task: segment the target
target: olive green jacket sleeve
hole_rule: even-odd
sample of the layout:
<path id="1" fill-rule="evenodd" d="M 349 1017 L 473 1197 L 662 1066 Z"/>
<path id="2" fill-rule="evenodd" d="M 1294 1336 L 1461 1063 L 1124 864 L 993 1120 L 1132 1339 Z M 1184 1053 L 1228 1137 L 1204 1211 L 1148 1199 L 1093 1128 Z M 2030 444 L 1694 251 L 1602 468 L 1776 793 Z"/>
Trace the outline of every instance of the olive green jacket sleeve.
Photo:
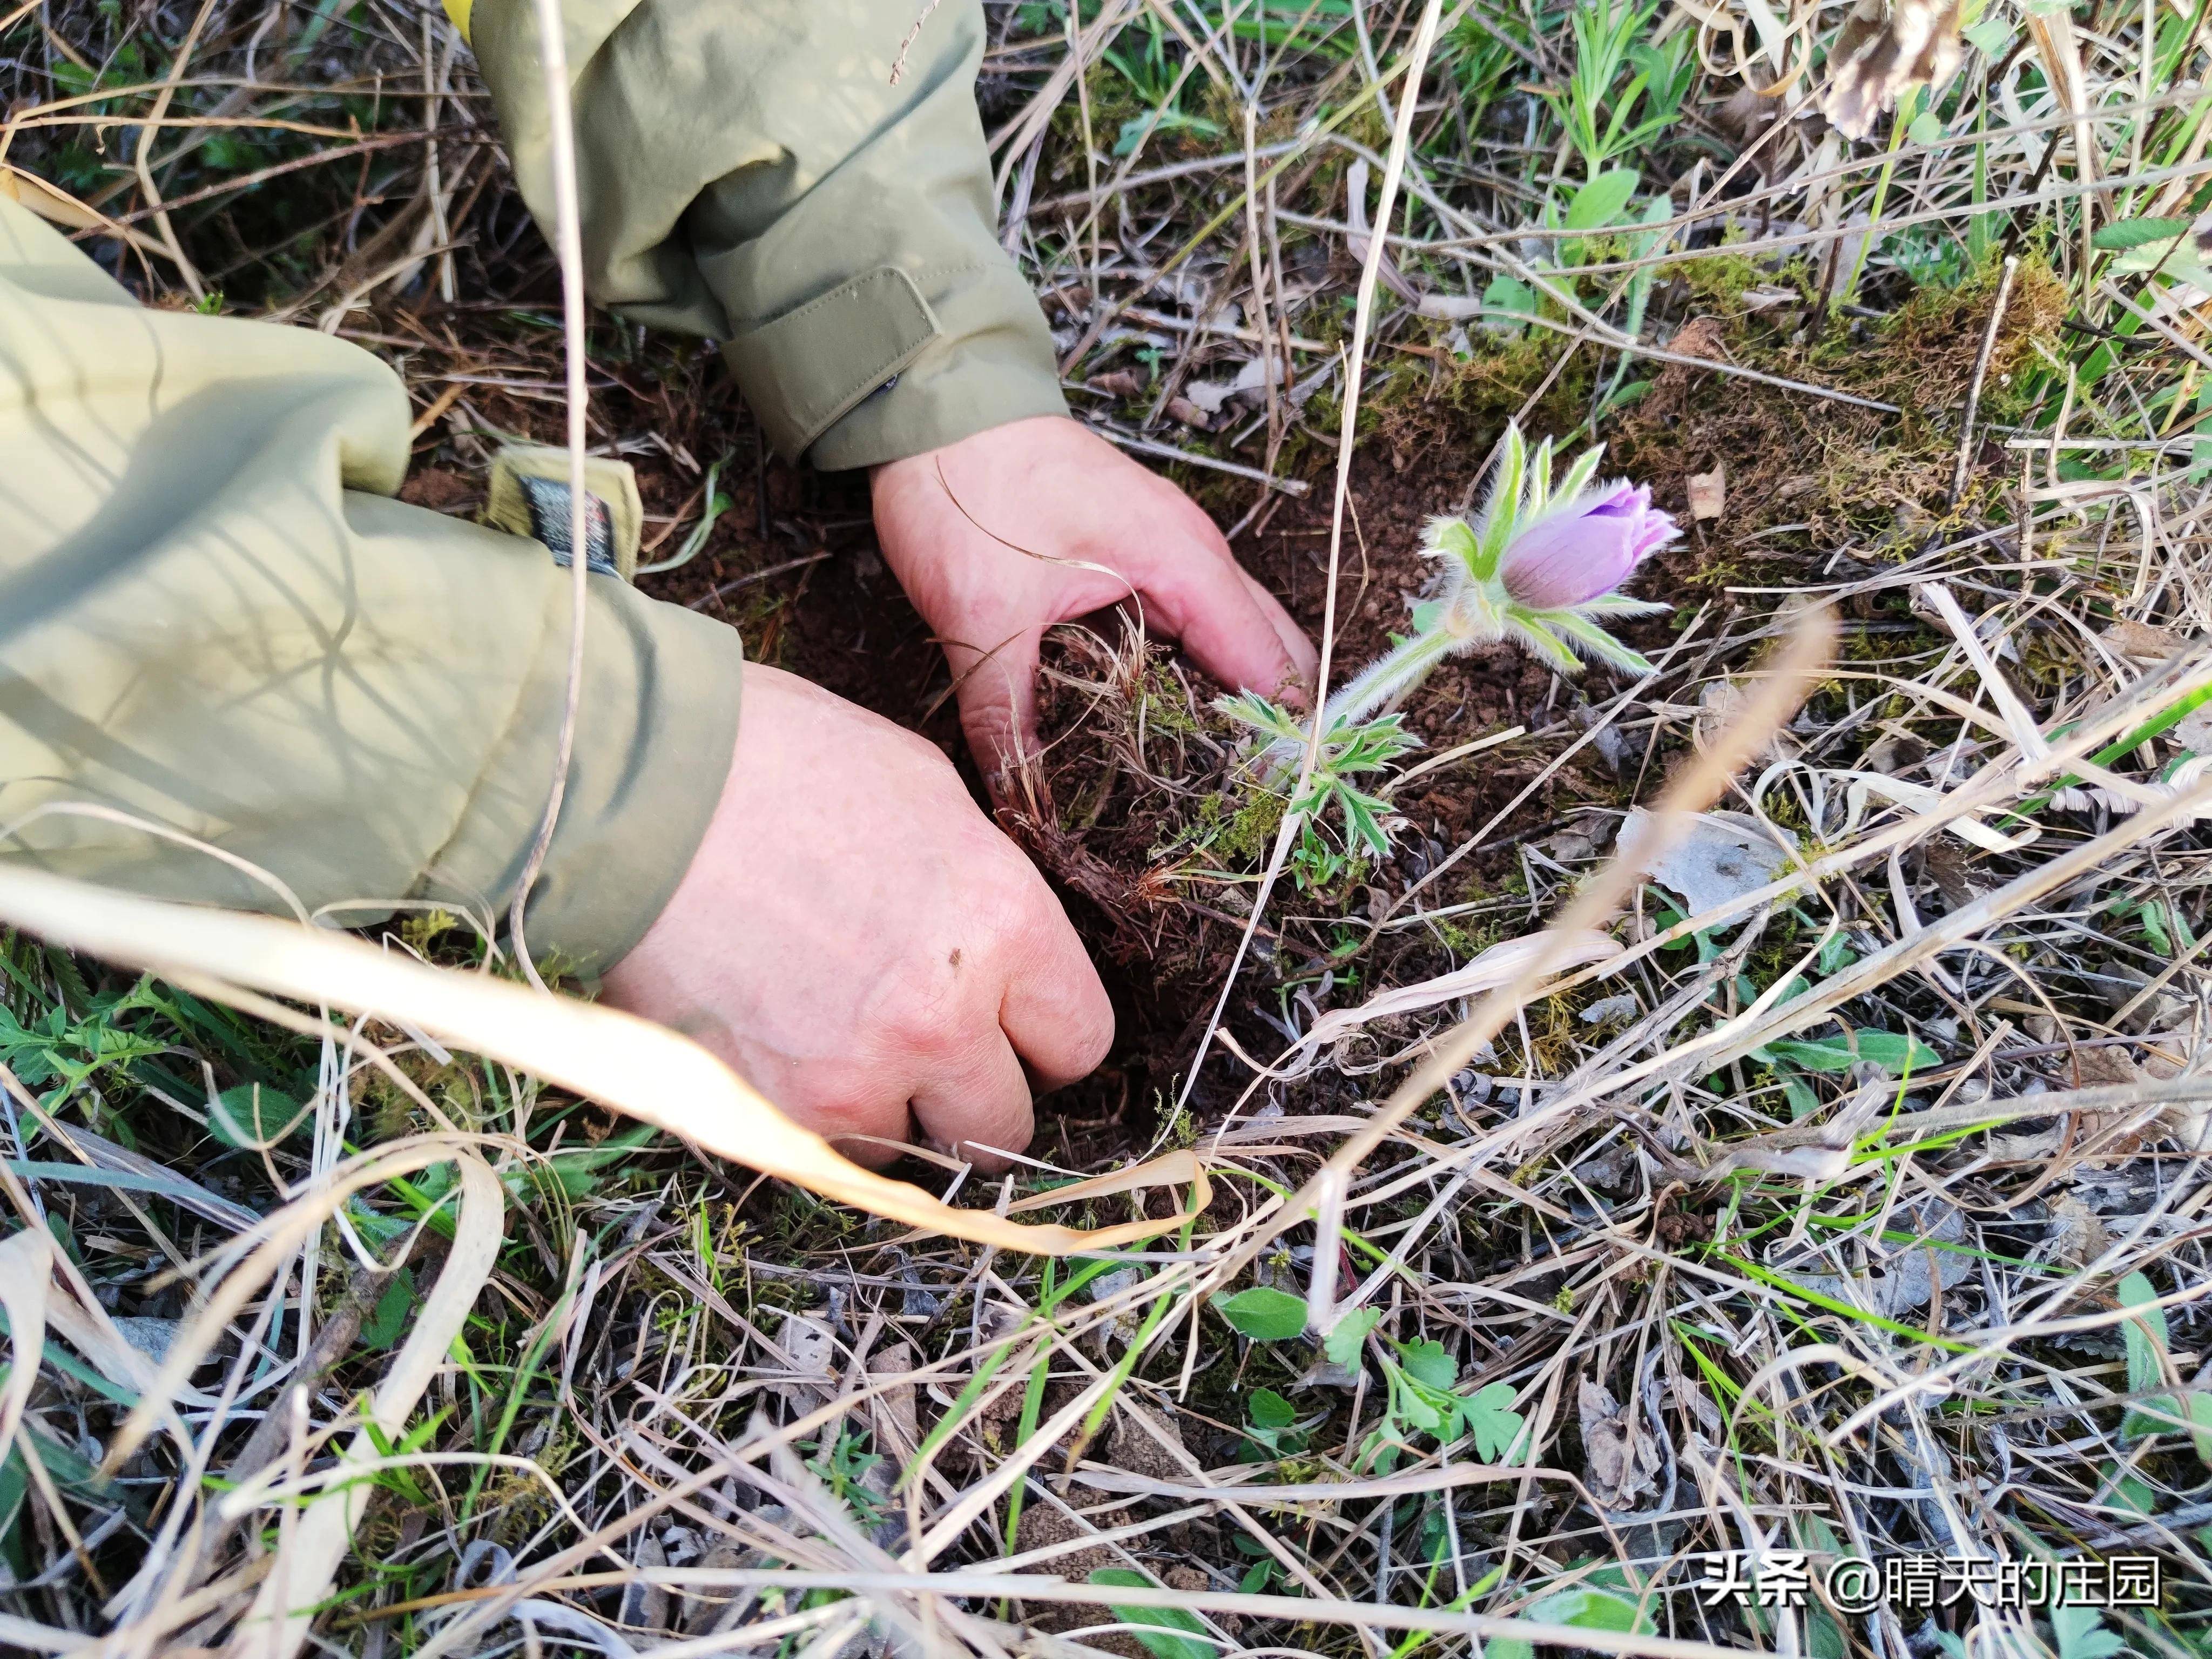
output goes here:
<path id="1" fill-rule="evenodd" d="M 143 307 L 22 207 L 0 198 L 0 855 L 156 895 L 283 910 L 270 886 L 181 836 L 271 873 L 310 908 L 364 901 L 337 919 L 358 925 L 395 900 L 427 899 L 504 912 L 544 811 L 564 702 L 572 581 L 544 546 L 392 500 L 410 455 L 410 404 L 396 376 L 365 351 L 315 331 Z M 620 957 L 664 907 L 718 801 L 734 746 L 741 654 L 732 630 L 598 574 L 588 577 L 586 665 L 568 797 L 528 924 L 532 950 L 598 969 Z"/>
<path id="2" fill-rule="evenodd" d="M 1036 301 L 997 240 L 990 169 L 973 89 L 985 37 L 979 0 L 562 0 L 577 140 L 587 283 L 597 300 L 637 319 L 716 337 L 777 453 L 832 470 L 911 456 L 1018 417 L 1065 413 L 1053 344 Z M 453 0 L 491 91 L 523 194 L 542 226 L 551 227 L 550 132 L 534 0 Z"/>

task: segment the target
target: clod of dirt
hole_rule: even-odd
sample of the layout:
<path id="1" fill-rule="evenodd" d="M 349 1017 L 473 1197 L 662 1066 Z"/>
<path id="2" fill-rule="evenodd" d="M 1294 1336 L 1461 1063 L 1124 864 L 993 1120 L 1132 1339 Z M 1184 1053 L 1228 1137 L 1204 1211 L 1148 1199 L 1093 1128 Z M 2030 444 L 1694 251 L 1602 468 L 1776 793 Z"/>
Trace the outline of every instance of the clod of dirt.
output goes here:
<path id="1" fill-rule="evenodd" d="M 1025 1507 L 1016 1528 L 1015 1550 L 1021 1554 L 1062 1545 L 1130 1524 L 1133 1518 L 1127 1511 L 1112 1510 L 1092 1516 L 1087 1527 L 1048 1504 L 1034 1503 Z M 1055 1554 L 1028 1570 L 1056 1575 L 1073 1583 L 1084 1583 L 1097 1570 L 1124 1565 L 1115 1551 L 1107 1545 L 1087 1545 Z M 1103 1608 L 1057 1602 L 1025 1605 L 1024 1622 L 1057 1635 L 1103 1622 L 1112 1616 Z M 1131 1632 L 1118 1632 L 1085 1636 L 1083 1644 L 1128 1659 L 1147 1659 L 1146 1650 Z"/>
<path id="2" fill-rule="evenodd" d="M 1164 1482 L 1188 1482 L 1193 1479 L 1189 1457 L 1177 1425 L 1152 1413 L 1144 1412 L 1145 1422 L 1135 1420 L 1143 1408 L 1127 1405 L 1117 1412 L 1105 1445 L 1103 1461 L 1130 1474 Z"/>
<path id="3" fill-rule="evenodd" d="M 1723 515 L 1726 505 L 1725 468 L 1717 465 L 1710 471 L 1690 474 L 1686 479 L 1687 504 L 1692 520 L 1701 521 L 1718 520 Z"/>

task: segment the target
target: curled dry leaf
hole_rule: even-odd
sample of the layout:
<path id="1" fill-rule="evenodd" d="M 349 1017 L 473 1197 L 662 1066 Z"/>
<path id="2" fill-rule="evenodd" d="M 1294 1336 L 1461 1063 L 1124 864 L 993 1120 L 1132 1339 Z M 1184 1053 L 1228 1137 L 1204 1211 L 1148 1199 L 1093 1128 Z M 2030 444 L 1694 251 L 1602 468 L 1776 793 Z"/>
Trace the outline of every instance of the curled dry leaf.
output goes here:
<path id="1" fill-rule="evenodd" d="M 1285 1064 L 1304 1066 L 1321 1049 L 1374 1021 L 1392 1015 L 1417 1012 L 1459 998 L 1476 996 L 1510 982 L 1528 964 L 1556 943 L 1558 952 L 1553 971 L 1567 971 L 1620 954 L 1625 947 L 1596 929 L 1574 930 L 1556 941 L 1548 934 L 1530 935 L 1492 945 L 1455 969 L 1437 977 L 1389 990 L 1352 1009 L 1328 1011 L 1316 1019 Z"/>
<path id="2" fill-rule="evenodd" d="M 1618 1510 L 1632 1499 L 1651 1490 L 1662 1458 L 1648 1433 L 1638 1433 L 1632 1414 L 1625 1410 L 1604 1386 L 1584 1377 L 1578 1385 L 1579 1425 L 1586 1456 L 1586 1474 L 1593 1497 L 1603 1510 Z"/>
<path id="3" fill-rule="evenodd" d="M 1791 1277 L 1802 1286 L 1893 1319 L 1929 1304 L 1937 1285 L 1948 1291 L 1973 1273 L 1974 1257 L 1963 1249 L 1944 1249 L 1940 1245 L 1966 1246 L 1970 1243 L 1963 1213 L 1941 1199 L 1929 1198 L 1913 1206 L 1901 1206 L 1891 1218 L 1888 1231 L 1914 1235 L 1912 1242 L 1899 1244 L 1882 1243 L 1867 1245 L 1868 1271 L 1832 1274 L 1792 1273 Z"/>
<path id="4" fill-rule="evenodd" d="M 2158 662 L 2177 654 L 2186 647 L 2187 641 L 2171 629 L 2124 617 L 2105 629 L 2100 638 L 2121 656 L 2141 661 Z"/>
<path id="5" fill-rule="evenodd" d="M 1821 112 L 1842 134 L 1855 140 L 1867 137 L 1878 114 L 1893 108 L 1903 94 L 1916 84 L 1939 89 L 1957 70 L 1961 57 L 1959 5 L 1931 3 L 1931 0 L 1858 0 L 1830 46 L 1829 78 L 1821 98 Z"/>
<path id="6" fill-rule="evenodd" d="M 2069 1193 L 2054 1199 L 2049 1206 L 2053 1224 L 2051 1241 L 2054 1258 L 2075 1267 L 2082 1267 L 2103 1253 L 2110 1243 L 2110 1235 L 2100 1217 L 2078 1198 Z"/>
<path id="7" fill-rule="evenodd" d="M 836 1390 L 835 1362 L 836 1340 L 834 1331 L 821 1321 L 800 1313 L 787 1314 L 776 1335 L 776 1342 L 790 1362 L 790 1380 L 776 1385 L 797 1413 L 804 1414 L 828 1403 Z"/>

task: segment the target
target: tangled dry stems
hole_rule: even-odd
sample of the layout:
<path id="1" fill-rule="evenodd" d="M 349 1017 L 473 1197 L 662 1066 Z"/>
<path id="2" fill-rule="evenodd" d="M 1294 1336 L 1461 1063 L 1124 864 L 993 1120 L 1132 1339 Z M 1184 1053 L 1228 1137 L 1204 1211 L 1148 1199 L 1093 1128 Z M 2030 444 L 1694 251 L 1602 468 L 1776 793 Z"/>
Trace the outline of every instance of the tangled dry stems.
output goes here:
<path id="1" fill-rule="evenodd" d="M 1923 1616 L 1757 1627 L 1689 1589 L 1707 1550 L 2069 1557 L 2148 1553 L 2172 1590 L 2112 1622 L 2138 1650 L 2202 1648 L 2208 1471 L 2157 1403 L 2189 1398 L 2203 1347 L 2208 934 L 2193 790 L 2160 774 L 2209 737 L 2185 720 L 2100 768 L 2081 762 L 2211 680 L 2203 484 L 2187 415 L 2204 364 L 2193 311 L 2113 276 L 2090 233 L 2115 216 L 2185 212 L 2202 181 L 2201 58 L 2153 85 L 2131 9 L 2045 20 L 1955 89 L 1940 141 L 1857 148 L 1791 115 L 1835 16 L 1700 11 L 1670 214 L 1638 234 L 1576 238 L 1539 221 L 1556 194 L 1516 88 L 1565 67 L 1557 35 L 1454 7 L 1454 98 L 1425 92 L 1415 128 L 1414 207 L 1389 233 L 1369 453 L 1431 475 L 1437 508 L 1471 489 L 1505 415 L 1603 426 L 1620 459 L 1678 489 L 1717 462 L 1732 502 L 1684 574 L 1660 675 L 1517 704 L 1521 736 L 1429 774 L 1395 860 L 1344 890 L 1278 901 L 1198 1113 L 1164 1135 L 1196 1147 L 1218 1199 L 1186 1239 L 1131 1254 L 1070 1296 L 1068 1267 L 916 1238 L 627 1133 L 521 1072 L 370 1025 L 339 1037 L 158 991 L 15 939 L 9 950 L 9 1125 L 21 1165 L 0 1182 L 23 1224 L 58 1238 L 43 1311 L 9 1285 L 9 1562 L 2 1638 L 112 1652 L 253 1651 L 241 1619 L 345 1441 L 418 1333 L 437 1374 L 423 1414 L 386 1426 L 352 1555 L 314 1640 L 346 1651 L 1058 1650 L 1068 1641 L 1404 1657 L 1581 1585 L 1638 1603 L 1656 1633 L 1584 1632 L 1580 1644 L 1650 1653 L 1794 1640 L 1799 1651 L 1929 1651 Z M 62 184 L 120 234 L 94 240 L 143 292 L 321 325 L 386 352 L 423 408 L 437 504 L 465 508 L 481 447 L 507 432 L 550 435 L 559 417 L 549 261 L 507 188 L 465 60 L 427 9 L 33 7 L 9 19 L 9 160 Z M 1103 429 L 1163 445 L 1257 538 L 1298 498 L 1342 393 L 1352 165 L 1382 167 L 1379 92 L 1411 16 L 1324 7 L 1309 36 L 1259 52 L 1220 13 L 1115 0 L 1070 26 L 998 8 L 986 94 L 994 100 L 1011 239 L 1060 327 L 1076 397 Z M 1641 889 L 1607 959 L 1569 971 L 1329 1194 L 1317 1226 L 1279 1208 L 1468 1012 L 1451 1000 L 1359 1029 L 1312 1070 L 1279 1064 L 1325 1015 L 1441 975 L 1554 916 L 1605 863 L 1632 808 L 1711 742 L 1777 629 L 1778 589 L 1825 599 L 1842 619 L 1832 667 L 1723 803 L 1771 854 L 1773 878 L 1697 916 L 1654 882 Z M 1068 709 L 1033 827 L 1163 981 L 1205 981 L 1249 895 L 1274 826 L 1237 794 L 1204 696 L 1140 643 L 1078 639 L 1060 661 Z M 709 370 L 695 357 L 597 324 L 592 437 L 638 459 L 664 536 L 688 534 L 714 494 L 701 459 L 732 454 L 735 500 L 705 552 L 723 603 L 772 653 L 814 572 Z M 1509 1466 L 1414 1433 L 1387 1474 L 1363 1455 L 1387 1407 L 1382 1343 L 1439 1341 L 1465 1389 L 1510 1386 L 1527 1441 Z M 454 1260 L 447 1186 L 383 1180 L 343 1209 L 331 1182 L 344 1142 L 496 1172 L 505 1240 L 473 1267 Z M 1355 1375 L 1304 1340 L 1250 1341 L 1208 1298 L 1260 1284 L 1382 1316 Z M 307 1140 L 222 1152 L 199 1132 L 210 1086 L 293 1079 Z M 177 1341 L 208 1343 L 214 1362 L 118 1468 L 99 1467 Z M 1982 430 L 1960 434 L 1996 257 L 2017 231 L 2023 275 L 1986 373 Z M 1494 335 L 1457 304 L 1504 276 L 1545 296 L 1542 313 Z M 488 948 L 465 926 L 422 916 L 394 930 L 407 947 L 470 962 Z M 1192 40 L 1143 104 L 1103 54 Z M 2148 1372 L 2119 1287 L 2140 1273 L 2165 1305 Z M 1457 681 L 1412 712 L 1433 753 L 1483 734 L 1452 725 Z M 1984 1616 L 1978 1640 L 2065 1651 L 2060 1632 Z M 1125 155 L 1114 138 L 1163 98 L 1209 124 L 1157 124 Z M 1905 1073 L 1832 1047 L 1879 1032 L 1905 1043 Z M 1258 1422 L 1262 1388 L 1293 1402 L 1287 1438 Z"/>

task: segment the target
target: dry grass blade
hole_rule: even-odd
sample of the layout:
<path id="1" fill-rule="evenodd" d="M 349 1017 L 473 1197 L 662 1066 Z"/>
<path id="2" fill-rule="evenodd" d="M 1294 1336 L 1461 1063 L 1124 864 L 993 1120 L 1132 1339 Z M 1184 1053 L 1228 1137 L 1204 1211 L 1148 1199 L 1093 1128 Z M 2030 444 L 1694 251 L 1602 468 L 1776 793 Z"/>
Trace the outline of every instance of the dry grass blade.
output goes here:
<path id="1" fill-rule="evenodd" d="M 52 941 L 103 959 L 212 987 L 232 986 L 350 1009 L 416 1027 L 460 1048 L 515 1064 L 730 1159 L 858 1207 L 950 1237 L 1048 1255 L 1103 1248 L 1159 1236 L 1204 1207 L 1202 1182 L 1188 1212 L 1092 1230 L 1012 1223 L 986 1212 L 954 1209 L 915 1188 L 862 1170 L 789 1120 L 713 1054 L 674 1033 L 617 1011 L 541 994 L 484 975 L 434 969 L 349 938 L 258 916 L 171 905 L 16 868 L 0 868 L 0 918 Z M 1188 1159 L 1176 1158 L 1163 1181 L 1191 1176 Z"/>
<path id="2" fill-rule="evenodd" d="M 456 1153 L 461 1196 L 453 1245 L 404 1343 L 384 1376 L 368 1409 L 368 1422 L 341 1455 L 341 1463 L 367 1463 L 380 1455 L 379 1438 L 387 1445 L 400 1438 L 439 1367 L 446 1362 L 497 1261 L 503 1229 L 505 1199 L 500 1182 L 483 1159 L 465 1149 Z M 289 1659 L 308 1639 L 310 1628 L 350 1547 L 370 1494 L 367 1485 L 339 1476 L 299 1513 L 282 1552 L 234 1638 L 265 1659 Z"/>

